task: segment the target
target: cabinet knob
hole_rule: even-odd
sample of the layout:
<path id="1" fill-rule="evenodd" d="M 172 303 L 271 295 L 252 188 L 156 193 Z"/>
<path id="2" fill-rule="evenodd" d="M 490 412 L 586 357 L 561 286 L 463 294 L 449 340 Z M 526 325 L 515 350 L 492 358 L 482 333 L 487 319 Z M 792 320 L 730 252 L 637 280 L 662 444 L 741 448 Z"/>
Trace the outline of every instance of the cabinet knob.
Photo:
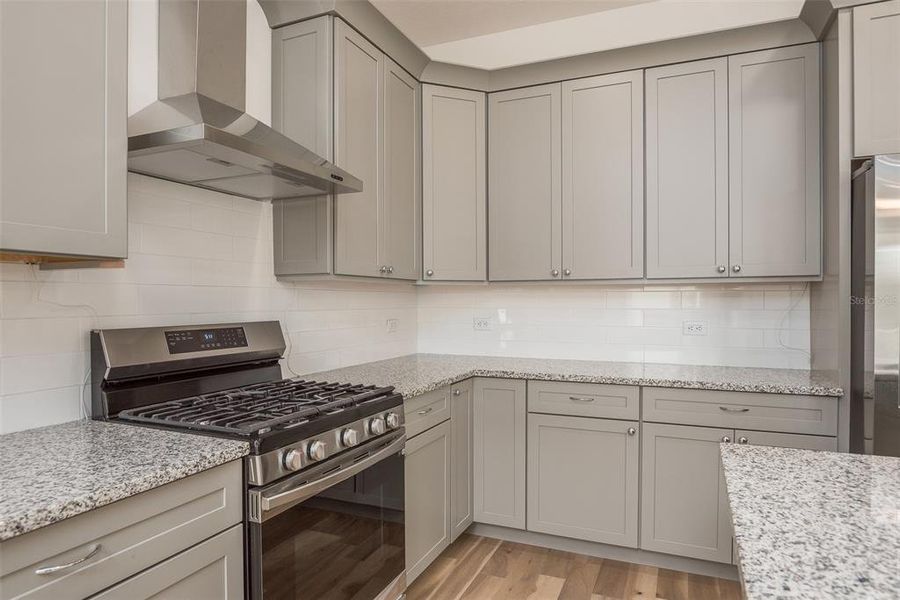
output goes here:
<path id="1" fill-rule="evenodd" d="M 728 436 L 723 436 L 721 440 L 721 442 L 726 443 L 730 443 L 731 441 L 730 437 Z"/>
<path id="2" fill-rule="evenodd" d="M 720 265 L 717 267 L 717 271 L 720 273 L 725 273 L 726 271 L 727 270 L 725 265 Z"/>
<path id="3" fill-rule="evenodd" d="M 430 269 L 426 271 L 426 276 L 429 277 L 433 276 L 434 275 L 434 271 Z"/>
<path id="4" fill-rule="evenodd" d="M 384 274 L 387 272 L 387 268 L 386 266 L 382 266 L 378 269 L 380 273 Z"/>
<path id="5" fill-rule="evenodd" d="M 392 266 L 388 266 L 386 269 L 388 274 L 392 274 L 393 272 L 393 268 Z"/>
<path id="6" fill-rule="evenodd" d="M 565 276 L 570 276 L 571 274 L 572 273 L 570 269 L 565 269 L 563 272 Z"/>
<path id="7" fill-rule="evenodd" d="M 739 273 L 741 270 L 741 266 L 739 265 L 733 265 L 732 267 L 732 271 L 736 273 Z"/>
<path id="8" fill-rule="evenodd" d="M 739 444 L 747 444 L 749 443 L 749 439 L 746 437 L 740 437 L 738 441 Z"/>
<path id="9" fill-rule="evenodd" d="M 554 277 L 558 277 L 559 275 L 559 270 L 555 269 L 554 268 L 551 272 L 551 275 Z"/>
<path id="10" fill-rule="evenodd" d="M 629 436 L 634 436 L 636 433 L 636 429 L 633 427 L 629 427 L 631 428 L 628 428 L 627 432 Z"/>
<path id="11" fill-rule="evenodd" d="M 456 389 L 452 391 L 454 396 L 458 396 L 461 395 L 461 391 L 460 389 Z"/>

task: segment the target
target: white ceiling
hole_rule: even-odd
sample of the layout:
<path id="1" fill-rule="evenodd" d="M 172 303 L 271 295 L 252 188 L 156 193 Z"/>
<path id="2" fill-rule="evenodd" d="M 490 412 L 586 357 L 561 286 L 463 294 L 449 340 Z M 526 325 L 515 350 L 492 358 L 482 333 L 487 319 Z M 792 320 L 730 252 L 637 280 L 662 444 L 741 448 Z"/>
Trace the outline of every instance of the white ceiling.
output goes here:
<path id="1" fill-rule="evenodd" d="M 489 70 L 655 42 L 682 37 L 796 18 L 804 0 L 371 0 L 375 7 L 426 53 L 432 60 Z"/>

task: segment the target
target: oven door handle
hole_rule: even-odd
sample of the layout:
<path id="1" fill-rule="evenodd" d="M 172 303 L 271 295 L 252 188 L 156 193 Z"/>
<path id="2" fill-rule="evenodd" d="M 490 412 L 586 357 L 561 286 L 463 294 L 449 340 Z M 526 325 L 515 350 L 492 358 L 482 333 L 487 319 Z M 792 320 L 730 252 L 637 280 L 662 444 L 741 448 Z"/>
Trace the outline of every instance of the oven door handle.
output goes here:
<path id="1" fill-rule="evenodd" d="M 332 472 L 318 479 L 312 480 L 291 489 L 268 495 L 265 490 L 251 492 L 251 505 L 256 504 L 258 509 L 256 516 L 251 506 L 250 521 L 261 522 L 268 518 L 267 513 L 287 504 L 296 504 L 312 497 L 328 488 L 341 482 L 353 476 L 403 449 L 406 441 L 406 435 L 401 435 L 388 445 L 363 459 Z"/>

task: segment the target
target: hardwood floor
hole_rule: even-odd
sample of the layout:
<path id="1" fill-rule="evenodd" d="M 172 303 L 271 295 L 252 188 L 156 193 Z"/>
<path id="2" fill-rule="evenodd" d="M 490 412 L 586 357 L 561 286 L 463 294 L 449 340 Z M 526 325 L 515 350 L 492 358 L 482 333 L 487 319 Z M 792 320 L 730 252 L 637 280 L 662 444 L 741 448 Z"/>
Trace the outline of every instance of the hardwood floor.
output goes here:
<path id="1" fill-rule="evenodd" d="M 650 599 L 681 600 L 738 600 L 742 598 L 739 582 L 605 559 L 471 535 L 463 533 L 407 590 L 407 600 L 479 600 L 483 599 L 534 600 L 646 600 Z"/>

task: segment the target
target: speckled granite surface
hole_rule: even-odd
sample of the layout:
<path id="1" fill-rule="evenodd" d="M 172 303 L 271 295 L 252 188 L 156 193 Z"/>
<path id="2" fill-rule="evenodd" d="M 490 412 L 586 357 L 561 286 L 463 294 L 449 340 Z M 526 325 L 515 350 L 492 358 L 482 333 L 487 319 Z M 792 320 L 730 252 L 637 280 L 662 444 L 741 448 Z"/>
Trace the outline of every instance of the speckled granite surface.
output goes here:
<path id="1" fill-rule="evenodd" d="M 426 354 L 418 354 L 304 375 L 309 379 L 393 386 L 408 398 L 475 376 L 668 387 L 810 395 L 841 396 L 842 392 L 828 373 L 798 370 L 697 366 L 502 357 Z"/>
<path id="2" fill-rule="evenodd" d="M 879 457 L 731 444 L 721 444 L 721 453 L 733 518 L 741 571 L 747 600 L 776 599 L 858 599 L 862 600 L 897 599 L 900 595 L 900 458 Z"/>
<path id="3" fill-rule="evenodd" d="M 0 541 L 16 536 L 242 457 L 248 453 L 249 445 L 242 442 L 133 426 L 93 421 L 77 421 L 0 436 Z"/>

